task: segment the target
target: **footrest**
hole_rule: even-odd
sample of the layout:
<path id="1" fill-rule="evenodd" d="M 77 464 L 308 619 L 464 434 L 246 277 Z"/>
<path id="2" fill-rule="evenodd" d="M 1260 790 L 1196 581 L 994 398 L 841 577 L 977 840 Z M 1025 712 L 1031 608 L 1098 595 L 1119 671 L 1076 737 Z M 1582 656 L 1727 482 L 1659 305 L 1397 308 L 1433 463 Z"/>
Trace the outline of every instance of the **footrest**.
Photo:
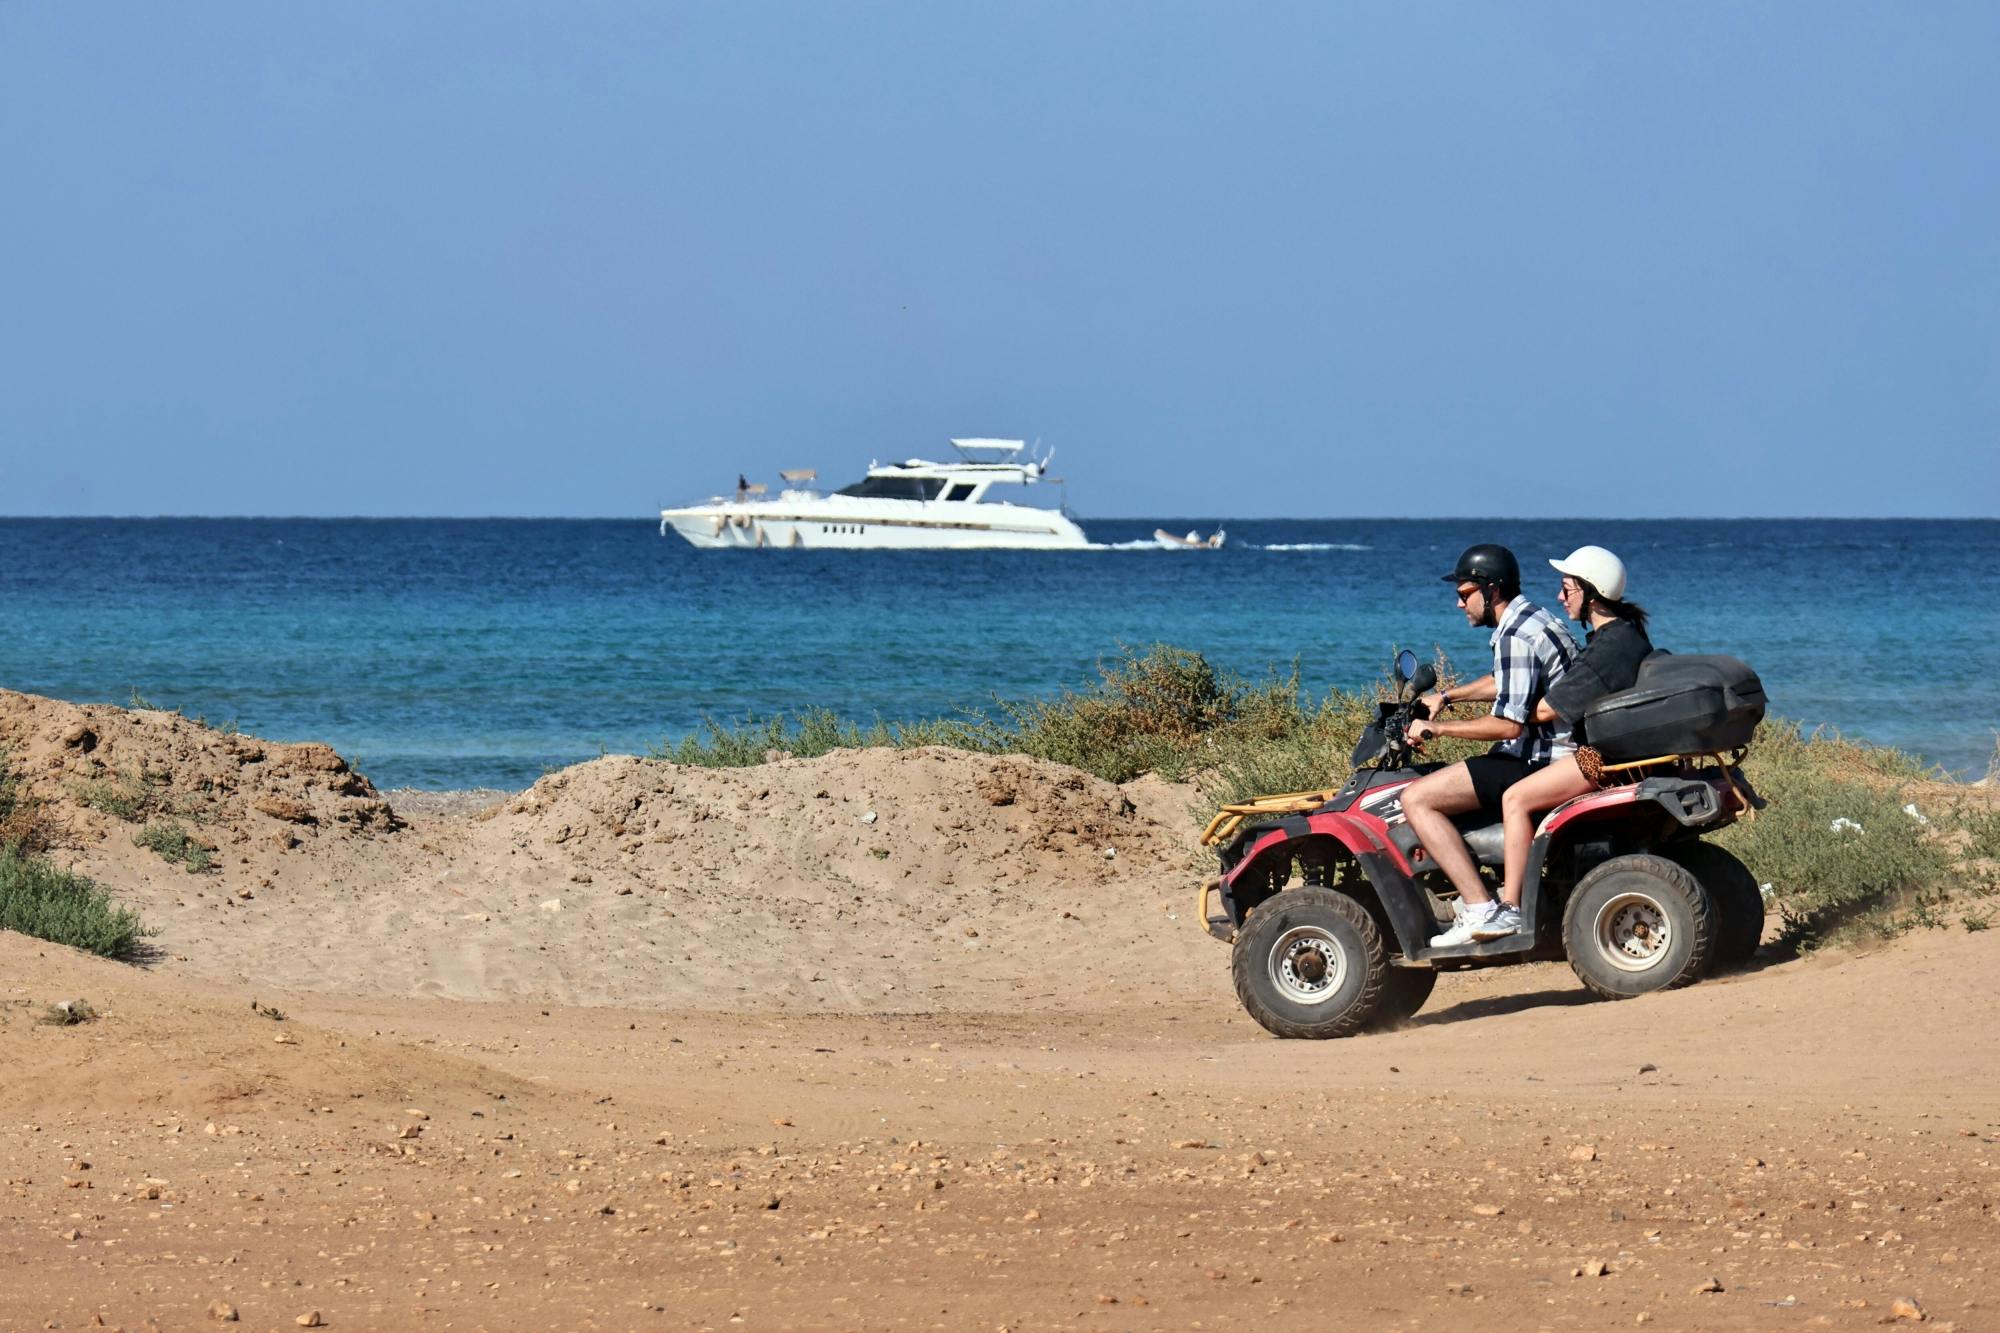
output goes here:
<path id="1" fill-rule="evenodd" d="M 1512 935 L 1494 940 L 1470 942 L 1466 944 L 1441 948 L 1426 947 L 1418 951 L 1414 961 L 1437 962 L 1461 958 L 1478 958 L 1526 952 L 1535 947 L 1536 937 L 1533 931 L 1519 931 Z"/>

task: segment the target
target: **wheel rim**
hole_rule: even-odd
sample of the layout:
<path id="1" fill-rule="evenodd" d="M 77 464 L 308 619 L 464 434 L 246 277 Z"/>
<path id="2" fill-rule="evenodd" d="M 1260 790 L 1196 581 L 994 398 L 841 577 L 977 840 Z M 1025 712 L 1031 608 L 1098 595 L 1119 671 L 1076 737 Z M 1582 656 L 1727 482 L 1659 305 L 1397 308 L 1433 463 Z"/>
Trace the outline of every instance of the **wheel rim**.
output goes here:
<path id="1" fill-rule="evenodd" d="M 1286 931 L 1271 947 L 1267 964 L 1270 980 L 1275 989 L 1288 1000 L 1303 1005 L 1322 1004 L 1339 992 L 1346 977 L 1347 965 L 1345 950 L 1331 933 L 1319 927 L 1303 926 Z"/>
<path id="2" fill-rule="evenodd" d="M 1658 900 L 1648 894 L 1629 892 L 1613 897 L 1600 907 L 1596 916 L 1594 936 L 1598 951 L 1607 963 L 1623 971 L 1642 972 L 1658 964 L 1675 942 L 1670 918 Z"/>

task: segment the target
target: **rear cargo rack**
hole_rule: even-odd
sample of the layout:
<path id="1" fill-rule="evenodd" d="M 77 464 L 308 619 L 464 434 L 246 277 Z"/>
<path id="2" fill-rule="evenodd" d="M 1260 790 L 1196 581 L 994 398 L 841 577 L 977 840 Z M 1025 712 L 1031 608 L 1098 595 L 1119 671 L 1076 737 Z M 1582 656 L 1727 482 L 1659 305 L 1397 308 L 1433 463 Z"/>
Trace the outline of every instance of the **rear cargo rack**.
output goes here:
<path id="1" fill-rule="evenodd" d="M 1601 766 L 1602 785 L 1623 785 L 1666 774 L 1654 770 L 1672 768 L 1696 776 L 1703 771 L 1698 765 L 1699 761 L 1712 761 L 1724 780 L 1744 817 L 1754 820 L 1757 806 L 1735 772 L 1749 749 L 1747 744 L 1726 757 L 1722 753 L 1671 754 Z"/>

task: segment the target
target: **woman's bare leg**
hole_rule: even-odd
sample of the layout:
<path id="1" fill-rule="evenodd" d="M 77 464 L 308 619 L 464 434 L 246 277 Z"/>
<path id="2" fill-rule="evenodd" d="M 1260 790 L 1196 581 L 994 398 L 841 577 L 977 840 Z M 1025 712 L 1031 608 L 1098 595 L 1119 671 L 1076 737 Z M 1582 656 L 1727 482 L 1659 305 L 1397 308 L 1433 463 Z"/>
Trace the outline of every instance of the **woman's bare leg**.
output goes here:
<path id="1" fill-rule="evenodd" d="M 1502 796 L 1505 855 L 1501 899 L 1511 907 L 1520 907 L 1526 863 L 1538 814 L 1594 789 L 1594 784 L 1582 774 L 1573 754 L 1554 761 L 1532 775 L 1511 785 Z"/>

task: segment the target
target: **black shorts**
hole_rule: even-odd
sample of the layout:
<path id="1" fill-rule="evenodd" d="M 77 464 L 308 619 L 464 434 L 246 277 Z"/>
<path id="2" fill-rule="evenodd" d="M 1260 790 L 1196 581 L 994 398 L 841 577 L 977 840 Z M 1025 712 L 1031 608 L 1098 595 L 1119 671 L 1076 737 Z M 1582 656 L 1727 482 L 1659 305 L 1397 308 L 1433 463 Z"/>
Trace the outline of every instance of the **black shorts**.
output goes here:
<path id="1" fill-rule="evenodd" d="M 1496 814 L 1500 813 L 1502 796 L 1509 787 L 1539 770 L 1545 764 L 1532 764 L 1516 756 L 1489 753 L 1472 757 L 1464 761 L 1481 810 Z"/>

